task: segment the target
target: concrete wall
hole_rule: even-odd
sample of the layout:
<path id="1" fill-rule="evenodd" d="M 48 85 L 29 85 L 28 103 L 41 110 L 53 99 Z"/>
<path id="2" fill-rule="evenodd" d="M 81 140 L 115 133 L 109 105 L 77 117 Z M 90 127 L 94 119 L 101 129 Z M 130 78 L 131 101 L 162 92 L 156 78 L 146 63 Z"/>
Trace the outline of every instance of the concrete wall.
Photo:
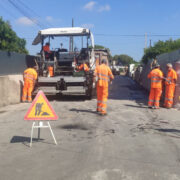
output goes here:
<path id="1" fill-rule="evenodd" d="M 166 75 L 166 64 L 168 63 L 172 63 L 173 67 L 176 71 L 178 76 L 178 79 L 175 92 L 174 102 L 174 106 L 178 108 L 180 108 L 180 49 L 170 53 L 166 53 L 158 56 L 157 58 L 158 64 L 159 62 L 162 72 L 163 70 L 164 75 Z M 142 72 L 139 74 L 138 70 L 135 74 L 135 78 L 139 84 L 143 86 L 145 89 L 150 90 L 150 81 L 147 77 L 148 73 L 151 71 L 150 66 L 150 65 L 152 61 L 149 61 L 147 65 L 144 66 Z M 162 96 L 163 98 L 164 93 L 164 91 Z"/>
<path id="2" fill-rule="evenodd" d="M 21 94 L 22 88 L 23 79 L 22 75 L 27 66 L 31 66 L 35 65 L 34 57 L 35 58 L 37 57 L 33 56 L 22 54 L 12 52 L 0 51 L 0 107 L 11 104 L 19 103 L 21 98 Z"/>
<path id="3" fill-rule="evenodd" d="M 0 76 L 0 107 L 5 106 L 11 104 L 15 104 L 20 102 L 21 98 L 22 85 L 23 81 L 23 76 L 21 75 L 9 75 L 5 76 Z"/>
<path id="4" fill-rule="evenodd" d="M 165 76 L 167 72 L 166 71 L 166 65 L 167 63 L 171 63 L 173 64 L 173 68 L 176 69 L 175 65 L 176 63 L 176 62 L 180 61 L 180 49 L 175 51 L 174 52 L 162 54 L 162 55 L 157 56 L 157 60 L 160 65 L 162 72 L 163 70 L 163 72 Z M 149 61 L 148 64 L 143 67 L 143 70 L 141 74 L 139 79 L 139 83 L 146 89 L 149 90 L 150 88 L 150 80 L 148 79 L 147 78 L 148 73 L 151 71 L 150 66 L 150 65 L 152 61 Z M 180 77 L 180 75 L 178 71 L 178 80 Z"/>
<path id="5" fill-rule="evenodd" d="M 34 56 L 22 54 L 17 53 L 13 52 L 0 51 L 0 75 L 22 74 L 22 72 L 28 67 L 26 66 L 31 66 L 35 65 L 34 57 L 35 59 L 36 57 Z"/>

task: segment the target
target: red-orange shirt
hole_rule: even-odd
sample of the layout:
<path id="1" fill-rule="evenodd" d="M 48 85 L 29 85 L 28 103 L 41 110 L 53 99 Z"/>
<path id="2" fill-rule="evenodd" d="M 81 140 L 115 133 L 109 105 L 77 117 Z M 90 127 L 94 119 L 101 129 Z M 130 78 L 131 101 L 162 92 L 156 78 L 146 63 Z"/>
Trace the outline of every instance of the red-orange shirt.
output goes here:
<path id="1" fill-rule="evenodd" d="M 49 45 L 45 45 L 44 47 L 43 45 L 43 51 L 48 52 L 50 52 L 50 48 Z"/>

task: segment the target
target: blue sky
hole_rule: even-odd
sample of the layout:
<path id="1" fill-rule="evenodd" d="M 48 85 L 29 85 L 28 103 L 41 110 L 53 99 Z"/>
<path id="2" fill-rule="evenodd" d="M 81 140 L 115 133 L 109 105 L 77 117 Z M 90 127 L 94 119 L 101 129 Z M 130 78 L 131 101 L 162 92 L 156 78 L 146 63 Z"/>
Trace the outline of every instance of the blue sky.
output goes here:
<path id="1" fill-rule="evenodd" d="M 31 46 L 33 39 L 37 34 L 39 30 L 51 27 L 67 27 L 71 26 L 71 21 L 74 17 L 74 24 L 78 27 L 89 27 L 93 33 L 95 38 L 95 44 L 99 44 L 104 46 L 110 48 L 112 55 L 119 54 L 126 54 L 132 57 L 136 60 L 139 61 L 143 55 L 143 50 L 145 46 L 145 33 L 147 33 L 147 43 L 148 47 L 151 38 L 152 45 L 159 40 L 176 39 L 180 38 L 180 9 L 179 11 L 180 4 L 180 0 L 104 0 L 48 0 L 0 0 L 0 16 L 2 16 L 4 20 L 8 20 L 19 37 L 25 38 L 27 42 L 27 46 L 26 47 L 31 54 L 35 54 L 40 50 L 40 46 Z M 12 2 L 24 12 L 20 13 L 10 2 Z M 26 18 L 23 14 L 24 13 L 27 15 L 34 21 L 34 23 Z M 37 22 L 39 26 L 36 25 Z"/>

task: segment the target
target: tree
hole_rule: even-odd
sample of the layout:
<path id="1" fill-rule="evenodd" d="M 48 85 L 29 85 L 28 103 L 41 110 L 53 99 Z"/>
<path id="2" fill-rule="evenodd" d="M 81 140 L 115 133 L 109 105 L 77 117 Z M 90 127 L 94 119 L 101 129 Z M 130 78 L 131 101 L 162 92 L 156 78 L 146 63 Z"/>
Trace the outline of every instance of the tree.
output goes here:
<path id="1" fill-rule="evenodd" d="M 26 48 L 25 47 L 26 43 L 25 39 L 21 38 L 20 39 L 12 29 L 9 22 L 7 21 L 8 22 L 3 21 L 2 17 L 0 17 L 0 50 L 15 52 L 28 54 L 28 52 Z"/>
<path id="2" fill-rule="evenodd" d="M 125 54 L 121 54 L 123 55 L 115 55 L 113 58 L 114 61 L 116 61 L 116 64 L 128 65 L 131 64 L 136 63 L 136 61 L 133 61 L 135 60 L 131 57 Z"/>
<path id="3" fill-rule="evenodd" d="M 164 42 L 162 41 L 158 41 L 153 47 L 148 48 L 144 50 L 144 54 L 141 60 L 141 62 L 145 63 L 146 65 L 148 61 L 149 60 L 155 58 L 156 56 L 164 53 L 168 53 L 172 51 L 176 50 L 180 48 L 180 39 L 176 40 L 173 40 L 171 39 Z"/>

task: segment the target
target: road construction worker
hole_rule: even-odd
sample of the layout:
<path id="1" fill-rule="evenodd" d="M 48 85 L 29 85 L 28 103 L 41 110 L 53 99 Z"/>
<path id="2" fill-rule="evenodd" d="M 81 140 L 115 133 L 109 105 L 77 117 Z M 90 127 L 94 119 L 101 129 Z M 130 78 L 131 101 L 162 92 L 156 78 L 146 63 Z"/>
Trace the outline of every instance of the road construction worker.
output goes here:
<path id="1" fill-rule="evenodd" d="M 108 84 L 109 78 L 111 82 L 114 78 L 114 77 L 110 69 L 107 65 L 107 60 L 103 59 L 101 62 L 101 65 L 97 66 L 94 73 L 94 81 L 97 80 L 97 113 L 98 111 L 100 115 L 105 115 L 107 114 L 106 109 L 107 109 L 107 105 L 108 91 Z"/>
<path id="2" fill-rule="evenodd" d="M 148 78 L 152 79 L 151 80 L 151 87 L 149 96 L 148 107 L 150 107 L 154 109 L 159 109 L 159 103 L 162 92 L 162 84 L 163 74 L 161 70 L 160 71 L 160 66 L 161 65 L 157 64 L 153 67 L 154 69 L 148 74 Z"/>
<path id="3" fill-rule="evenodd" d="M 43 51 L 46 52 L 50 53 L 51 52 L 50 49 L 50 43 L 47 42 L 45 45 L 44 47 L 43 45 Z"/>
<path id="4" fill-rule="evenodd" d="M 38 77 L 36 70 L 37 67 L 35 66 L 32 68 L 28 68 L 25 70 L 23 75 L 24 83 L 22 98 L 22 102 L 32 102 L 32 92 L 34 88 L 36 80 L 37 80 L 37 75 Z"/>
<path id="5" fill-rule="evenodd" d="M 152 70 L 154 67 L 155 65 L 156 67 L 157 61 L 157 60 L 158 59 L 154 58 L 150 66 Z"/>
<path id="6" fill-rule="evenodd" d="M 49 77 L 53 77 L 54 76 L 53 67 L 54 66 L 48 66 L 48 69 Z"/>
<path id="7" fill-rule="evenodd" d="M 167 108 L 171 108 L 173 104 L 173 100 L 175 88 L 177 79 L 177 75 L 176 71 L 172 68 L 172 64 L 169 63 L 166 65 L 167 69 L 167 75 L 165 81 L 165 95 L 164 106 Z"/>
<path id="8" fill-rule="evenodd" d="M 52 57 L 52 53 L 50 49 L 50 43 L 48 41 L 45 45 L 44 47 L 43 45 L 43 50 L 45 54 L 45 58 L 48 59 Z"/>
<path id="9" fill-rule="evenodd" d="M 83 71 L 88 72 L 90 70 L 87 64 L 85 62 L 83 63 L 79 66 L 76 67 L 78 71 Z"/>

